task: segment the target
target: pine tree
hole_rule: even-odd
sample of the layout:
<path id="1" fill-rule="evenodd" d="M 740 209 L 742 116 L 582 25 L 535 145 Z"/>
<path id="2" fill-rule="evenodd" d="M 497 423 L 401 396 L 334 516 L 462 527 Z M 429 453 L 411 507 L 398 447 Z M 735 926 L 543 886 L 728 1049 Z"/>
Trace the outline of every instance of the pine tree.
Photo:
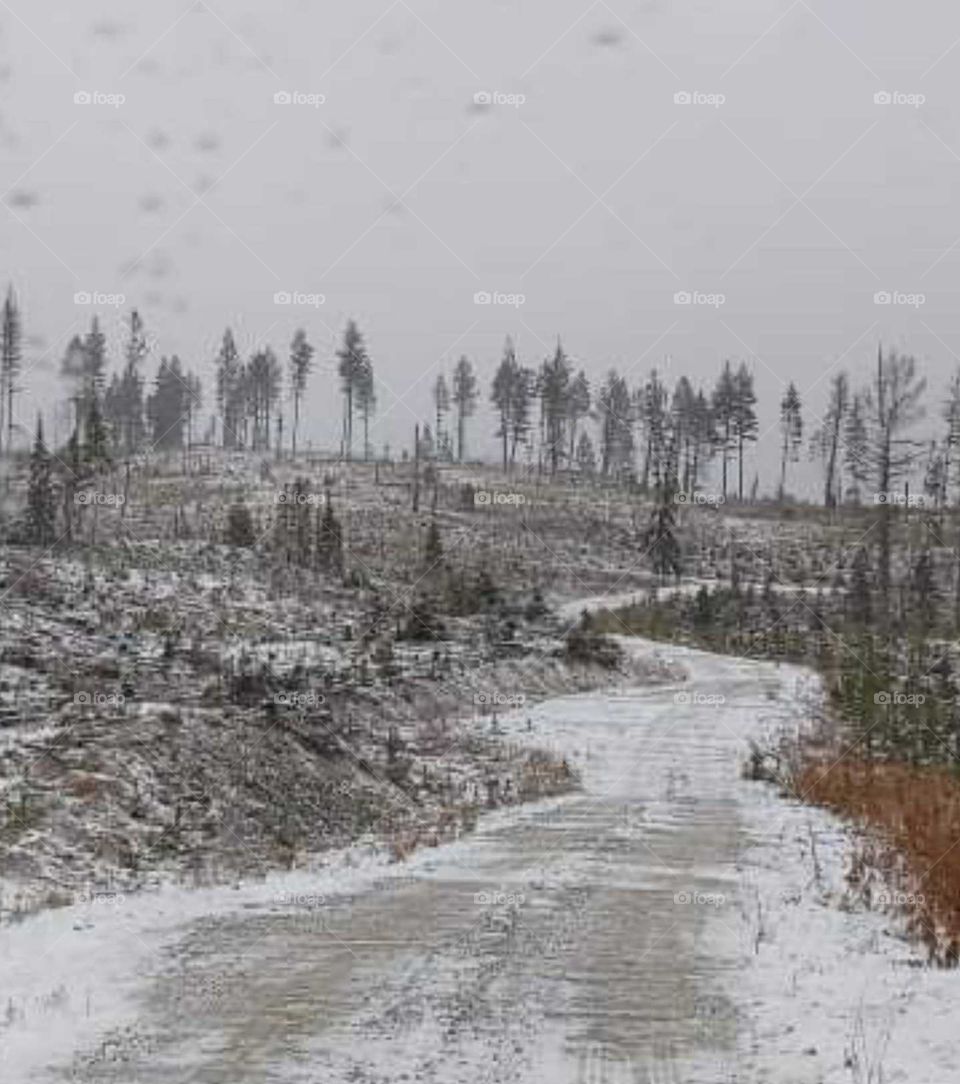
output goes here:
<path id="1" fill-rule="evenodd" d="M 787 462 L 797 462 L 802 441 L 803 428 L 800 397 L 794 383 L 790 382 L 781 402 L 780 409 L 781 449 L 781 471 L 778 493 L 780 502 L 784 501 L 785 493 Z"/>
<path id="2" fill-rule="evenodd" d="M 61 373 L 73 386 L 72 400 L 75 407 L 75 423 L 82 426 L 90 416 L 92 403 L 97 402 L 98 406 L 103 405 L 106 359 L 106 340 L 100 329 L 98 318 L 94 316 L 89 333 L 82 340 L 76 335 L 69 344 L 61 364 Z M 81 443 L 85 437 L 81 433 Z"/>
<path id="3" fill-rule="evenodd" d="M 686 376 L 681 376 L 677 381 L 670 407 L 669 424 L 677 447 L 678 465 L 678 482 L 681 490 L 686 493 L 692 491 L 693 464 L 696 441 L 697 415 L 697 400 L 691 384 Z"/>
<path id="4" fill-rule="evenodd" d="M 593 444 L 588 433 L 584 430 L 580 436 L 577 446 L 575 458 L 578 469 L 584 474 L 589 476 L 594 474 L 596 470 L 596 457 Z"/>
<path id="5" fill-rule="evenodd" d="M 3 413 L 4 403 L 6 407 L 7 450 L 12 451 L 13 433 L 13 410 L 14 396 L 21 390 L 17 387 L 22 359 L 22 329 L 20 315 L 12 288 L 10 288 L 3 306 L 2 325 L 0 332 L 0 447 L 2 447 Z"/>
<path id="6" fill-rule="evenodd" d="M 451 401 L 449 389 L 444 375 L 440 372 L 433 386 L 432 393 L 435 409 L 437 442 L 441 457 L 448 443 L 446 433 L 446 416 L 450 409 Z"/>
<path id="7" fill-rule="evenodd" d="M 424 565 L 428 572 L 442 565 L 444 551 L 438 525 L 435 516 L 432 516 L 429 523 L 424 548 Z"/>
<path id="8" fill-rule="evenodd" d="M 100 328 L 98 317 L 94 316 L 88 333 L 83 342 L 83 393 L 86 404 L 103 395 L 106 367 L 106 338 Z"/>
<path id="9" fill-rule="evenodd" d="M 432 430 L 430 424 L 424 424 L 420 439 L 419 458 L 429 463 L 435 458 L 436 450 L 436 446 Z"/>
<path id="10" fill-rule="evenodd" d="M 79 436 L 79 425 L 75 425 L 60 461 L 63 467 L 62 473 L 62 504 L 64 523 L 63 537 L 68 546 L 74 540 L 74 516 L 79 522 L 79 514 L 82 507 L 76 503 L 76 496 L 79 486 L 84 480 L 85 470 L 82 461 L 82 455 Z"/>
<path id="11" fill-rule="evenodd" d="M 271 418 L 273 410 L 280 397 L 281 369 L 276 357 L 271 348 L 267 347 L 254 354 L 246 368 L 246 412 L 252 421 L 252 448 L 257 451 L 270 449 Z"/>
<path id="12" fill-rule="evenodd" d="M 693 423 L 692 456 L 689 481 L 686 486 L 691 493 L 698 489 L 701 461 L 710 459 L 715 453 L 717 445 L 717 436 L 713 411 L 703 391 L 698 390 L 693 408 Z"/>
<path id="13" fill-rule="evenodd" d="M 199 377 L 192 373 L 186 373 L 185 378 L 186 389 L 185 394 L 186 426 L 186 447 L 190 448 L 193 443 L 193 425 L 196 414 L 203 402 L 202 383 Z"/>
<path id="14" fill-rule="evenodd" d="M 73 407 L 73 421 L 75 426 L 82 424 L 84 363 L 85 355 L 83 341 L 79 335 L 74 335 L 68 344 L 60 364 L 59 374 L 67 383 L 71 390 L 69 400 Z"/>
<path id="15" fill-rule="evenodd" d="M 241 501 L 231 505 L 228 510 L 227 519 L 226 536 L 225 540 L 227 545 L 239 548 L 251 548 L 255 544 L 256 538 L 255 526 L 249 507 Z"/>
<path id="16" fill-rule="evenodd" d="M 372 362 L 369 356 L 365 354 L 360 368 L 358 372 L 355 393 L 355 399 L 356 407 L 361 416 L 363 423 L 363 430 L 364 460 L 368 462 L 371 452 L 371 447 L 369 437 L 369 423 L 377 402 L 375 387 L 375 381 Z"/>
<path id="17" fill-rule="evenodd" d="M 180 360 L 175 354 L 171 359 L 161 358 L 156 380 L 155 391 L 148 397 L 146 413 L 150 427 L 152 447 L 162 450 L 180 449 L 183 445 L 184 431 L 189 410 L 190 388 L 182 369 Z"/>
<path id="18" fill-rule="evenodd" d="M 137 310 L 133 310 L 130 319 L 129 337 L 125 352 L 125 367 L 121 379 L 117 422 L 123 450 L 128 458 L 141 447 L 144 425 L 143 381 L 140 368 L 148 352 L 147 344 L 142 321 Z"/>
<path id="19" fill-rule="evenodd" d="M 841 372 L 834 377 L 831 386 L 829 402 L 822 426 L 816 431 L 811 439 L 811 449 L 824 462 L 824 505 L 829 508 L 835 507 L 842 492 L 838 482 L 841 461 L 840 448 L 850 406 L 848 381 L 846 374 Z"/>
<path id="20" fill-rule="evenodd" d="M 290 381 L 294 404 L 294 415 L 291 445 L 293 458 L 297 453 L 297 440 L 300 416 L 300 404 L 305 391 L 314 353 L 314 349 L 309 343 L 303 330 L 299 329 L 295 334 L 291 344 L 289 363 Z"/>
<path id="21" fill-rule="evenodd" d="M 936 636 L 935 626 L 938 609 L 938 589 L 931 552 L 926 546 L 919 554 L 912 570 L 910 586 L 912 597 L 910 607 L 910 617 L 921 636 L 928 637 Z"/>
<path id="22" fill-rule="evenodd" d="M 570 404 L 569 399 L 571 376 L 571 369 L 559 338 L 553 358 L 543 361 L 537 383 L 537 392 L 540 398 L 543 435 L 546 445 L 546 452 L 551 474 L 556 474 L 560 461 L 566 453 L 566 440 L 565 427 L 569 416 Z"/>
<path id="23" fill-rule="evenodd" d="M 112 450 L 122 454 L 124 449 L 124 382 L 121 374 L 114 373 L 101 398 L 92 400 L 90 404 L 97 401 L 102 402 L 102 411 L 105 427 L 109 435 Z M 89 409 L 86 414 L 89 418 Z"/>
<path id="24" fill-rule="evenodd" d="M 722 492 L 725 500 L 728 490 L 728 459 L 734 445 L 735 422 L 737 391 L 737 382 L 728 359 L 724 366 L 712 395 L 711 407 L 716 443 L 721 455 L 722 469 Z"/>
<path id="25" fill-rule="evenodd" d="M 83 471 L 89 470 L 97 474 L 109 469 L 111 465 L 110 437 L 102 416 L 98 399 L 94 398 L 90 403 L 84 423 L 84 438 L 82 444 L 77 440 Z M 76 438 L 76 433 L 72 439 Z"/>
<path id="26" fill-rule="evenodd" d="M 597 412 L 600 424 L 600 449 L 601 473 L 605 476 L 618 476 L 632 470 L 634 460 L 633 405 L 626 380 L 611 369 L 598 395 Z"/>
<path id="27" fill-rule="evenodd" d="M 338 369 L 344 401 L 344 422 L 343 433 L 345 458 L 349 461 L 352 457 L 354 412 L 357 405 L 358 391 L 369 375 L 369 393 L 373 393 L 372 378 L 372 369 L 369 365 L 366 349 L 362 335 L 354 321 L 350 319 L 346 328 L 342 347 L 337 351 Z"/>
<path id="28" fill-rule="evenodd" d="M 46 548 L 50 547 L 55 540 L 56 518 L 55 496 L 51 455 L 44 441 L 42 419 L 38 414 L 36 434 L 33 451 L 31 456 L 27 498 L 27 513 L 26 518 L 28 539 L 34 545 Z"/>
<path id="29" fill-rule="evenodd" d="M 942 445 L 935 440 L 929 442 L 927 460 L 925 466 L 923 480 L 923 494 L 936 509 L 941 512 L 945 499 L 948 449 L 946 444 Z"/>
<path id="30" fill-rule="evenodd" d="M 881 595 L 885 600 L 889 598 L 891 553 L 889 496 L 900 480 L 909 475 L 920 451 L 918 444 L 905 435 L 924 414 L 919 402 L 927 382 L 917 374 L 915 358 L 892 352 L 885 357 L 879 348 L 875 380 L 865 396 L 869 455 L 867 461 L 870 479 L 879 500 L 878 565 L 878 584 Z"/>
<path id="31" fill-rule="evenodd" d="M 581 420 L 589 416 L 591 405 L 591 393 L 588 378 L 582 368 L 571 381 L 567 398 L 567 426 L 569 434 L 569 447 L 568 458 L 572 462 L 576 459 L 575 450 L 577 446 L 577 428 Z"/>
<path id="32" fill-rule="evenodd" d="M 753 378 L 747 369 L 745 364 L 741 363 L 735 377 L 734 392 L 733 431 L 738 452 L 738 499 L 743 502 L 743 475 L 745 448 L 746 443 L 755 441 L 757 437 L 758 424 L 755 412 L 756 397 L 753 386 Z"/>
<path id="33" fill-rule="evenodd" d="M 466 419 L 474 415 L 479 395 L 478 385 L 471 363 L 464 354 L 458 361 L 454 371 L 452 384 L 453 400 L 457 410 L 457 459 L 462 463 L 465 453 L 465 427 Z"/>
<path id="34" fill-rule="evenodd" d="M 343 564 L 343 549 L 342 526 L 335 514 L 330 494 L 328 489 L 325 499 L 322 514 L 317 509 L 316 554 L 318 566 L 328 572 L 341 572 Z"/>
<path id="35" fill-rule="evenodd" d="M 662 449 L 663 458 L 657 462 L 656 473 L 657 479 L 654 508 L 649 526 L 643 536 L 643 545 L 646 553 L 650 556 L 653 568 L 663 581 L 672 576 L 678 579 L 682 573 L 681 548 L 677 531 L 677 446 L 671 439 Z"/>
<path id="36" fill-rule="evenodd" d="M 292 539 L 295 533 L 296 499 L 296 493 L 294 484 L 288 482 L 284 484 L 282 494 L 278 495 L 276 509 L 270 529 L 270 542 L 274 552 L 280 556 L 288 563 L 292 560 Z"/>
<path id="37" fill-rule="evenodd" d="M 512 344 L 509 340 L 491 387 L 491 400 L 498 410 L 499 424 L 495 435 L 501 440 L 502 454 L 502 467 L 505 472 L 508 466 L 508 456 L 513 389 L 516 376 L 517 364 Z"/>
<path id="38" fill-rule="evenodd" d="M 240 432 L 244 413 L 244 367 L 241 361 L 231 329 L 227 328 L 224 333 L 220 350 L 215 362 L 216 372 L 216 398 L 221 419 L 222 435 L 222 446 L 226 449 L 234 449 L 240 446 L 241 442 Z"/>
<path id="39" fill-rule="evenodd" d="M 644 441 L 644 454 L 641 481 L 641 485 L 644 491 L 648 489 L 652 470 L 656 479 L 660 479 L 663 472 L 667 424 L 667 390 L 654 368 L 643 386 L 638 391 L 636 402 L 637 417 L 642 428 Z"/>
<path id="40" fill-rule="evenodd" d="M 868 480 L 869 472 L 869 441 L 863 395 L 858 392 L 851 399 L 844 426 L 844 448 L 847 471 L 851 481 L 846 495 L 855 503 L 859 503 L 862 495 L 861 488 Z"/>
<path id="41" fill-rule="evenodd" d="M 508 337 L 505 345 L 503 357 L 494 378 L 491 389 L 491 399 L 498 411 L 499 423 L 496 435 L 502 440 L 503 469 L 507 470 L 515 461 L 517 446 L 525 441 L 530 428 L 529 413 L 534 382 L 532 373 L 518 362 L 512 342 Z"/>

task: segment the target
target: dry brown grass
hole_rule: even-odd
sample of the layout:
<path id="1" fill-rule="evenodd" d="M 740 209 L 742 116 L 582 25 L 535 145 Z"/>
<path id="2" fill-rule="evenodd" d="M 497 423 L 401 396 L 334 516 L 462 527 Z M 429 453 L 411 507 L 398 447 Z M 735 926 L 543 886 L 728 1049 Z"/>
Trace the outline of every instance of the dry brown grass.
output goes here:
<path id="1" fill-rule="evenodd" d="M 77 771 L 70 776 L 67 785 L 69 792 L 73 797 L 84 800 L 92 800 L 97 798 L 102 790 L 101 781 L 95 776 L 88 773 Z"/>
<path id="2" fill-rule="evenodd" d="M 927 946 L 930 961 L 943 966 L 956 966 L 960 958 L 960 778 L 946 769 L 901 764 L 843 760 L 835 763 L 812 759 L 798 772 L 795 788 L 810 802 L 825 807 L 864 826 L 868 833 L 855 854 L 848 879 L 869 905 L 881 892 L 894 908 L 907 914 L 912 932 Z"/>
<path id="3" fill-rule="evenodd" d="M 579 787 L 579 780 L 565 760 L 559 761 L 549 754 L 534 750 L 529 755 L 521 767 L 517 788 L 520 801 L 533 801 L 569 792 Z"/>

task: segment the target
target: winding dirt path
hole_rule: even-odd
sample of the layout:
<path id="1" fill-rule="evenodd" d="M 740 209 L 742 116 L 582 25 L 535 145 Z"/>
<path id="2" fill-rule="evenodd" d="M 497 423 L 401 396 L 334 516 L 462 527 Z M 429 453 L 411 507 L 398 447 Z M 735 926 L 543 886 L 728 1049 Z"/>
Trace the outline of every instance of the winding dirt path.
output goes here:
<path id="1" fill-rule="evenodd" d="M 745 841 L 739 772 L 746 736 L 758 731 L 761 719 L 790 707 L 776 698 L 780 675 L 773 666 L 696 655 L 689 682 L 604 697 L 591 694 L 548 702 L 535 710 L 533 738 L 567 754 L 583 772 L 584 791 L 567 799 L 486 817 L 470 840 L 423 854 L 339 898 L 304 888 L 187 919 L 164 932 L 127 995 L 136 1005 L 136 1024 L 81 1052 L 68 1071 L 54 1069 L 40 1077 L 114 1084 L 289 1082 L 583 1082 L 737 1080 L 731 1070 L 744 1015 L 735 993 L 740 954 L 728 950 L 749 926 L 749 881 L 743 867 Z"/>

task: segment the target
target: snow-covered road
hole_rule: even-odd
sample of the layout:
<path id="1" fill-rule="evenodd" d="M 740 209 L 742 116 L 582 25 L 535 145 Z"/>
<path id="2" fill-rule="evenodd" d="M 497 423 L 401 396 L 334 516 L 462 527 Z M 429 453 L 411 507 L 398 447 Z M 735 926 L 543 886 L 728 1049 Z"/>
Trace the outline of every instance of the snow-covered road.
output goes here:
<path id="1" fill-rule="evenodd" d="M 519 737 L 554 747 L 582 770 L 584 791 L 562 800 L 492 813 L 469 838 L 390 867 L 352 852 L 315 872 L 273 876 L 263 883 L 209 891 L 168 891 L 51 912 L 0 932 L 0 1079 L 10 1084 L 71 1080 L 117 1084 L 287 1082 L 666 1082 L 673 1084 L 861 1082 L 940 1084 L 950 1079 L 960 1051 L 949 1021 L 956 976 L 906 966 L 914 957 L 885 916 L 842 905 L 844 834 L 831 819 L 739 777 L 747 739 L 799 718 L 814 681 L 795 669 L 634 642 L 630 650 L 656 652 L 687 667 L 690 681 L 607 696 L 591 694 L 549 701 L 530 713 L 503 720 Z"/>

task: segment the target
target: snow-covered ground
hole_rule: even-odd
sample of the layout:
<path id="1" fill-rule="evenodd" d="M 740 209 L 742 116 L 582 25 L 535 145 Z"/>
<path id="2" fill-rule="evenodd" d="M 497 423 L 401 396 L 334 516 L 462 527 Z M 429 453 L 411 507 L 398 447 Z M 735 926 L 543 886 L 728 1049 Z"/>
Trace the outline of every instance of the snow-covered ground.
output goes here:
<path id="1" fill-rule="evenodd" d="M 554 700 L 501 720 L 508 737 L 550 747 L 582 771 L 583 793 L 482 817 L 475 835 L 394 864 L 360 848 L 326 856 L 323 867 L 216 890 L 165 890 L 43 913 L 0 931 L 0 1079 L 11 1084 L 69 1079 L 88 1082 L 243 1081 L 467 1081 L 827 1084 L 941 1084 L 953 1078 L 960 1048 L 951 1020 L 958 976 L 922 968 L 892 917 L 864 910 L 845 890 L 846 833 L 832 818 L 739 777 L 747 739 L 801 722 L 816 680 L 794 668 L 629 641 L 630 649 L 684 664 L 690 680 L 603 696 L 591 693 Z"/>

